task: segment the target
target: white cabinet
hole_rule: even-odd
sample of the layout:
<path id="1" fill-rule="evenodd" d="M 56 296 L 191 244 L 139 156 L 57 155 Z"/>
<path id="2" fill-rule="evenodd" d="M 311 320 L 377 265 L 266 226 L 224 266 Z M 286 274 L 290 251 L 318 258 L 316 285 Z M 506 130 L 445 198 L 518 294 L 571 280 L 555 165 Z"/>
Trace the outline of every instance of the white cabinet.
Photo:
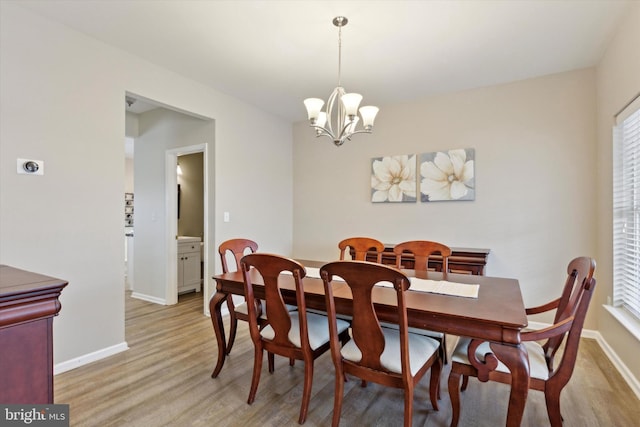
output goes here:
<path id="1" fill-rule="evenodd" d="M 196 237 L 179 236 L 178 241 L 178 293 L 182 293 L 195 290 L 196 292 L 200 292 L 201 278 L 201 261 L 200 238 Z"/>

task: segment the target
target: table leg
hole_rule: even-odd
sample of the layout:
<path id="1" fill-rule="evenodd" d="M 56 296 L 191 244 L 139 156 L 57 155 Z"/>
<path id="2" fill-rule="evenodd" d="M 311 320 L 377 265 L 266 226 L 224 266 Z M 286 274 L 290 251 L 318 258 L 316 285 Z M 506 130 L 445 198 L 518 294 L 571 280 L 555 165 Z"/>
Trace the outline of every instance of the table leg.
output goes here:
<path id="1" fill-rule="evenodd" d="M 507 345 L 491 343 L 491 347 L 501 362 L 508 367 L 511 373 L 511 387 L 509 404 L 507 416 L 507 427 L 520 426 L 522 419 L 529 388 L 529 365 L 528 356 L 523 345 Z"/>
<path id="2" fill-rule="evenodd" d="M 218 358 L 216 366 L 211 376 L 212 378 L 216 378 L 220 372 L 224 364 L 226 356 L 226 343 L 221 310 L 222 304 L 227 300 L 227 294 L 217 291 L 215 295 L 211 299 L 209 304 L 210 314 L 217 341 L 218 351 Z"/>

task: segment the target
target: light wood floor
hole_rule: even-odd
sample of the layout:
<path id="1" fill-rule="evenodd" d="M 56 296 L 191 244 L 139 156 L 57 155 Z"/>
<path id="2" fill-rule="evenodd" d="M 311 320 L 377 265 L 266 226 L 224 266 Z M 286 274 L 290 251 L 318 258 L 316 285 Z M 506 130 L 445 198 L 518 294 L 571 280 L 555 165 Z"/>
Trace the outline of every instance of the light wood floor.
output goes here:
<path id="1" fill-rule="evenodd" d="M 211 320 L 202 314 L 202 295 L 193 293 L 180 297 L 180 304 L 173 306 L 162 306 L 126 297 L 126 339 L 130 347 L 128 351 L 55 376 L 55 402 L 70 404 L 71 426 L 181 426 L 270 426 L 297 425 L 303 377 L 303 365 L 300 361 L 290 368 L 287 360 L 276 358 L 276 371 L 270 376 L 265 364 L 254 405 L 247 405 L 253 353 L 246 323 L 239 322 L 239 333 L 231 355 L 217 380 L 210 377 L 217 355 Z M 572 378 L 562 395 L 564 426 L 640 426 L 640 403 L 594 340 L 582 339 L 577 365 Z M 403 423 L 403 391 L 371 384 L 362 389 L 357 380 L 346 383 L 341 426 L 397 426 Z M 483 383 L 471 378 L 469 388 L 462 395 L 461 426 L 504 426 L 509 387 L 501 384 Z M 316 361 L 312 396 L 306 426 L 327 426 L 331 424 L 334 382 L 333 366 L 328 352 Z M 424 378 L 416 392 L 413 420 L 414 426 L 449 426 L 451 412 L 447 389 L 448 367 L 441 378 L 442 398 L 439 412 L 434 412 L 428 400 L 428 379 Z M 522 425 L 526 427 L 547 426 L 547 422 L 543 393 L 532 391 L 529 395 Z"/>

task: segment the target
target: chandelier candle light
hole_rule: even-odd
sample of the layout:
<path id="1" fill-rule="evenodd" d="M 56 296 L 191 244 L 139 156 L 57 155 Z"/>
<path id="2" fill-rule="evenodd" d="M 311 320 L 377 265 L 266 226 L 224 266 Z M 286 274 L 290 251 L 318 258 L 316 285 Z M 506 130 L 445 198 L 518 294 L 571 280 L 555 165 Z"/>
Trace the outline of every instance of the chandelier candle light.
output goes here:
<path id="1" fill-rule="evenodd" d="M 316 136 L 327 136 L 331 138 L 336 146 L 341 146 L 355 134 L 360 133 L 371 133 L 376 115 L 379 110 L 376 106 L 363 106 L 359 110 L 362 121 L 363 130 L 355 130 L 360 118 L 357 114 L 359 105 L 362 99 L 362 95 L 355 93 L 346 93 L 341 84 L 341 28 L 349 22 L 346 17 L 339 16 L 333 19 L 333 24 L 338 27 L 338 86 L 334 89 L 327 102 L 326 111 L 321 111 L 325 101 L 318 98 L 309 98 L 304 100 L 310 122 L 310 126 L 316 128 Z"/>

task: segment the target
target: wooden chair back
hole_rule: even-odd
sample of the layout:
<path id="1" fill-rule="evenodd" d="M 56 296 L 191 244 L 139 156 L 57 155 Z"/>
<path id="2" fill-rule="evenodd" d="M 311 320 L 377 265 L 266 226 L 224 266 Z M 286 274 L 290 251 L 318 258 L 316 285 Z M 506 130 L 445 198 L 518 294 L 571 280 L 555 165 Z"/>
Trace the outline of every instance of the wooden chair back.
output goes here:
<path id="1" fill-rule="evenodd" d="M 248 249 L 251 253 L 255 253 L 258 249 L 258 243 L 248 239 L 237 238 L 228 240 L 220 244 L 218 250 L 221 260 L 223 273 L 229 272 L 227 261 L 227 252 L 231 252 L 233 254 L 235 261 L 235 271 L 239 270 L 241 258 L 245 255 Z"/>
<path id="2" fill-rule="evenodd" d="M 557 306 L 553 324 L 558 324 L 567 318 L 574 315 L 578 307 L 578 303 L 584 291 L 584 284 L 593 277 L 596 265 L 595 260 L 589 257 L 577 257 L 570 262 L 567 267 L 567 278 L 561 295 L 557 302 Z M 549 369 L 553 371 L 553 359 L 565 337 L 565 334 L 560 334 L 550 338 L 543 346 Z M 531 310 L 527 310 L 529 315 Z"/>
<path id="3" fill-rule="evenodd" d="M 331 353 L 335 368 L 334 412 L 331 427 L 338 427 L 340 419 L 346 374 L 355 375 L 363 381 L 364 386 L 368 380 L 387 386 L 404 389 L 404 427 L 412 426 L 412 414 L 414 390 L 419 380 L 431 369 L 430 388 L 430 399 L 434 410 L 438 410 L 439 383 L 442 361 L 439 355 L 439 342 L 431 338 L 408 333 L 407 311 L 405 294 L 410 285 L 409 279 L 401 272 L 393 267 L 364 261 L 346 261 L 342 260 L 323 265 L 320 270 L 324 285 L 327 312 L 329 319 L 329 329 Z M 336 320 L 336 308 L 333 290 L 334 286 L 345 286 L 343 281 L 333 281 L 334 276 L 338 276 L 346 282 L 352 294 L 353 319 L 351 323 L 351 342 L 340 348 Z M 396 296 L 398 329 L 382 328 L 373 304 L 376 283 L 387 282 L 392 283 Z"/>
<path id="4" fill-rule="evenodd" d="M 562 418 L 560 411 L 560 393 L 570 379 L 575 366 L 581 333 L 586 315 L 596 284 L 593 274 L 595 270 L 595 261 L 588 257 L 578 257 L 570 262 L 567 269 L 568 275 L 563 291 L 560 297 L 542 306 L 527 309 L 527 314 L 536 314 L 556 309 L 554 325 L 538 330 L 521 332 L 521 341 L 526 346 L 533 345 L 529 350 L 531 364 L 531 350 L 536 351 L 535 346 L 541 347 L 536 342 L 547 341 L 543 344 L 537 354 L 543 353 L 549 374 L 543 378 L 531 376 L 528 388 L 544 392 L 548 416 L 552 426 L 562 426 Z M 460 412 L 459 377 L 463 376 L 462 390 L 466 390 L 467 376 L 478 376 L 478 370 L 470 364 L 457 362 L 454 356 L 449 379 L 449 391 L 452 404 L 452 427 L 457 426 Z M 489 380 L 511 384 L 511 373 L 493 371 L 485 374 Z M 564 346 L 560 362 L 557 367 L 554 366 L 553 357 L 564 342 Z M 492 359 L 492 363 L 498 364 L 494 354 L 488 353 L 484 357 Z M 472 347 L 469 343 L 469 349 L 459 348 L 467 352 Z"/>
<path id="5" fill-rule="evenodd" d="M 377 264 L 382 262 L 382 253 L 384 250 L 384 244 L 376 239 L 365 237 L 353 237 L 342 240 L 338 245 L 340 252 L 340 260 L 344 260 L 346 249 L 350 247 L 355 251 L 353 260 L 365 261 L 366 259 L 367 252 L 371 250 L 375 250 L 377 256 L 376 260 Z"/>
<path id="6" fill-rule="evenodd" d="M 249 271 L 250 267 L 254 267 L 263 278 L 266 306 L 266 313 L 269 323 L 275 333 L 274 339 L 264 346 L 267 351 L 273 351 L 273 347 L 292 348 L 298 348 L 289 341 L 288 335 L 292 324 L 289 312 L 282 297 L 279 279 L 281 273 L 287 271 L 291 273 L 295 287 L 300 323 L 301 348 L 309 348 L 308 337 L 308 331 L 306 319 L 306 307 L 302 279 L 306 274 L 305 267 L 297 261 L 277 255 L 264 253 L 255 253 L 244 256 L 240 261 L 245 284 L 245 297 L 249 301 L 254 299 L 254 290 Z M 249 314 L 250 333 L 254 343 L 261 340 L 260 330 L 257 320 L 257 314 L 253 305 L 249 304 L 248 310 Z M 275 351 L 278 355 L 282 352 Z"/>
<path id="7" fill-rule="evenodd" d="M 241 268 L 244 280 L 246 298 L 249 300 L 255 297 L 252 276 L 257 273 L 261 276 L 264 287 L 268 324 L 261 330 L 259 329 L 256 308 L 249 304 L 249 317 L 250 333 L 254 346 L 254 367 L 248 401 L 249 405 L 254 401 L 259 381 L 264 350 L 268 351 L 269 373 L 274 371 L 273 354 L 289 357 L 291 366 L 294 359 L 303 360 L 305 365 L 302 398 L 298 423 L 303 424 L 305 422 L 311 397 L 314 360 L 331 348 L 327 331 L 328 318 L 314 313 L 307 313 L 302 279 L 306 276 L 305 267 L 297 261 L 277 255 L 261 253 L 245 255 L 241 260 Z M 289 290 L 294 287 L 298 310 L 292 311 L 285 305 L 282 292 L 283 286 Z M 348 342 L 348 322 L 340 321 L 340 342 Z"/>
<path id="8" fill-rule="evenodd" d="M 559 301 L 554 320 L 554 323 L 557 323 L 570 315 L 570 309 L 577 307 L 577 300 L 582 291 L 581 286 L 585 281 L 593 277 L 596 265 L 595 260 L 589 257 L 582 257 L 574 258 L 567 266 L 567 278 Z"/>
<path id="9" fill-rule="evenodd" d="M 578 303 L 571 314 L 555 325 L 566 324 L 570 326 L 561 359 L 556 369 L 549 369 L 552 371 L 546 385 L 545 386 L 533 384 L 533 388 L 543 390 L 552 387 L 561 390 L 568 383 L 574 369 L 578 351 L 581 334 L 588 309 L 596 284 L 595 278 L 586 278 L 578 288 L 580 289 L 579 295 L 577 299 Z"/>
<path id="10" fill-rule="evenodd" d="M 405 292 L 410 286 L 409 278 L 394 268 L 380 264 L 361 261 L 337 261 L 325 265 L 319 270 L 325 284 L 325 293 L 328 317 L 333 319 L 336 314 L 333 296 L 333 287 L 337 283 L 341 284 L 344 282 L 332 281 L 334 276 L 338 276 L 345 280 L 352 293 L 353 315 L 351 326 L 351 337 L 362 353 L 362 360 L 357 364 L 364 368 L 384 373 L 388 371 L 381 365 L 380 357 L 385 347 L 385 339 L 373 303 L 373 289 L 376 284 L 384 281 L 389 282 L 393 285 L 397 295 L 398 313 L 398 321 L 401 339 L 401 346 L 400 353 L 403 375 L 410 376 L 408 347 L 407 342 L 407 315 L 405 301 Z M 337 336 L 332 335 L 332 344 L 338 345 Z"/>
<path id="11" fill-rule="evenodd" d="M 438 253 L 442 256 L 442 273 L 448 273 L 448 259 L 451 255 L 452 250 L 447 246 L 438 242 L 422 240 L 417 240 L 415 241 L 408 241 L 400 243 L 394 246 L 394 252 L 396 259 L 396 268 L 402 268 L 401 262 L 402 254 L 408 252 L 413 254 L 415 262 L 414 270 L 428 271 L 428 261 L 431 254 Z"/>

